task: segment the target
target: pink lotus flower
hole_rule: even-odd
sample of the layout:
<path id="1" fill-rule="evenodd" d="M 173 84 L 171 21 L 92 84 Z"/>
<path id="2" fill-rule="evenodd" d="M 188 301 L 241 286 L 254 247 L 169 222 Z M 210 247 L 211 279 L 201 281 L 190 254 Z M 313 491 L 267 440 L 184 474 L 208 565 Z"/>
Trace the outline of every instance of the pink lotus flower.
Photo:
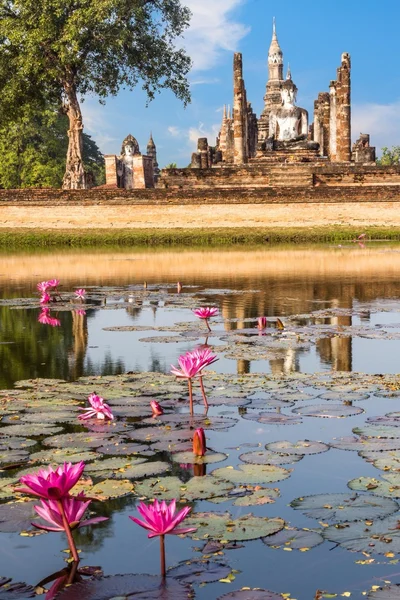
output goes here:
<path id="1" fill-rule="evenodd" d="M 88 396 L 88 400 L 91 406 L 92 407 L 86 408 L 82 408 L 78 409 L 85 412 L 85 414 L 79 415 L 78 419 L 85 420 L 94 417 L 98 419 L 103 419 L 107 418 L 112 420 L 114 418 L 109 405 L 105 403 L 103 398 L 94 393 L 93 393 Z"/>
<path id="2" fill-rule="evenodd" d="M 267 319 L 264 315 L 263 317 L 258 317 L 257 324 L 258 329 L 260 329 L 261 330 L 266 328 L 267 326 Z"/>
<path id="3" fill-rule="evenodd" d="M 71 530 L 85 526 L 95 524 L 109 519 L 105 517 L 97 517 L 82 521 L 82 517 L 92 501 L 86 499 L 82 491 L 77 497 L 65 497 L 61 499 L 66 519 Z M 48 531 L 65 531 L 62 515 L 57 501 L 51 500 L 45 501 L 41 500 L 41 506 L 33 506 L 38 515 L 52 525 L 50 526 L 44 525 L 37 523 L 32 523 L 36 528 Z"/>
<path id="4" fill-rule="evenodd" d="M 40 300 L 40 304 L 45 304 L 50 302 L 51 300 L 51 296 L 46 292 L 44 292 L 41 297 Z"/>
<path id="5" fill-rule="evenodd" d="M 66 463 L 54 470 L 50 465 L 47 469 L 41 469 L 36 473 L 22 476 L 19 481 L 27 487 L 20 488 L 16 488 L 15 491 L 28 494 L 42 498 L 52 500 L 58 500 L 68 495 L 70 490 L 73 488 L 81 476 L 86 464 L 82 461 L 76 464 Z"/>
<path id="6" fill-rule="evenodd" d="M 196 531 L 196 528 L 179 528 L 178 526 L 186 517 L 191 510 L 191 507 L 185 507 L 176 514 L 176 500 L 172 500 L 169 506 L 163 500 L 160 504 L 156 498 L 153 504 L 147 505 L 141 501 L 137 509 L 144 519 L 143 521 L 135 517 L 129 516 L 132 521 L 151 532 L 148 534 L 148 538 L 160 536 L 161 568 L 161 573 L 164 578 L 166 574 L 165 557 L 165 535 L 178 535 Z"/>
<path id="7" fill-rule="evenodd" d="M 82 288 L 80 288 L 75 291 L 76 299 L 85 300 L 86 290 Z"/>
<path id="8" fill-rule="evenodd" d="M 196 428 L 193 438 L 193 453 L 197 456 L 204 456 L 206 452 L 206 440 L 204 430 L 203 428 L 198 428 L 197 430 Z"/>
<path id="9" fill-rule="evenodd" d="M 181 282 L 178 281 L 177 284 L 177 292 L 178 294 L 181 293 L 182 289 L 182 285 Z"/>
<path id="10" fill-rule="evenodd" d="M 164 412 L 162 408 L 159 403 L 155 400 L 151 400 L 153 401 L 150 401 L 150 404 L 152 411 L 153 416 L 158 416 L 164 414 Z"/>
<path id="11" fill-rule="evenodd" d="M 46 307 L 43 307 L 41 312 L 38 318 L 38 322 L 49 325 L 53 327 L 59 326 L 61 325 L 61 321 L 59 319 L 51 317 L 50 314 L 50 308 Z"/>
<path id="12" fill-rule="evenodd" d="M 79 309 L 74 311 L 76 315 L 81 316 L 82 316 L 86 315 L 86 311 L 82 309 Z"/>
<path id="13" fill-rule="evenodd" d="M 48 287 L 53 288 L 57 288 L 60 283 L 60 280 L 53 278 L 55 279 L 52 279 L 47 282 L 48 286 Z"/>
<path id="14" fill-rule="evenodd" d="M 207 320 L 211 317 L 218 315 L 218 308 L 212 307 L 199 307 L 201 308 L 194 309 L 193 312 L 197 317 L 204 320 L 206 325 L 209 332 L 211 332 L 211 329 Z"/>
<path id="15" fill-rule="evenodd" d="M 50 286 L 48 281 L 42 281 L 37 284 L 37 289 L 42 293 L 46 292 L 51 286 Z"/>
<path id="16" fill-rule="evenodd" d="M 186 517 L 191 510 L 191 507 L 185 507 L 176 514 L 176 500 L 172 500 L 169 506 L 163 500 L 160 504 L 156 498 L 153 504 L 146 505 L 142 501 L 137 508 L 144 519 L 143 521 L 135 517 L 129 516 L 130 519 L 142 527 L 150 531 L 148 538 L 165 535 L 177 535 L 186 533 L 196 531 L 196 528 L 176 528 Z"/>
<path id="17" fill-rule="evenodd" d="M 204 403 L 207 409 L 208 405 L 202 378 L 202 369 L 219 359 L 207 348 L 201 348 L 180 356 L 178 360 L 180 369 L 172 365 L 171 366 L 171 373 L 178 378 L 188 380 L 189 396 L 190 410 L 190 414 L 193 414 L 193 403 L 192 382 L 192 378 L 198 376 Z"/>

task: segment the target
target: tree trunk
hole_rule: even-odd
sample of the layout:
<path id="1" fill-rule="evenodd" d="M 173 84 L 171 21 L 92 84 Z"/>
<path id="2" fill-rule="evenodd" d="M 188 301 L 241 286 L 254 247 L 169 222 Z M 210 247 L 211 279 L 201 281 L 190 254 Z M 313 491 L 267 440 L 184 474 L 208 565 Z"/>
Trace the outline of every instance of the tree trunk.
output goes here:
<path id="1" fill-rule="evenodd" d="M 83 140 L 82 133 L 83 129 L 82 116 L 79 103 L 75 89 L 71 86 L 66 85 L 65 89 L 68 101 L 66 113 L 69 119 L 69 128 L 68 133 L 69 141 L 66 164 L 66 169 L 63 181 L 63 189 L 87 189 L 86 175 L 84 169 L 82 155 Z"/>

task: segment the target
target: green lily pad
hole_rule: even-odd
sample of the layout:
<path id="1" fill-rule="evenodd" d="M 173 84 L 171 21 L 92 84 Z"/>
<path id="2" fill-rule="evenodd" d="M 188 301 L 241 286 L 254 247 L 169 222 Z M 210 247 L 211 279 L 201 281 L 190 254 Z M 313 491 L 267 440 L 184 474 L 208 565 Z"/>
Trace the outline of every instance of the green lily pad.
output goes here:
<path id="1" fill-rule="evenodd" d="M 168 570 L 168 577 L 172 577 L 180 582 L 193 585 L 194 584 L 204 584 L 218 581 L 221 579 L 225 579 L 231 572 L 231 568 L 225 564 L 212 561 L 205 559 L 196 560 L 186 561 L 176 567 L 172 568 Z"/>
<path id="2" fill-rule="evenodd" d="M 63 427 L 58 426 L 54 426 L 43 424 L 38 424 L 22 423 L 24 424 L 12 425 L 8 425 L 1 427 L 0 432 L 1 436 L 34 436 L 52 435 L 63 431 Z"/>
<path id="3" fill-rule="evenodd" d="M 154 453 L 147 445 L 143 444 L 131 443 L 123 441 L 116 437 L 112 443 L 106 444 L 103 446 L 99 446 L 96 450 L 96 452 L 106 455 L 123 456 L 125 457 L 130 456 L 137 454 L 144 454 L 151 457 Z"/>
<path id="4" fill-rule="evenodd" d="M 267 449 L 273 452 L 277 452 L 283 454 L 304 455 L 308 455 L 317 454 L 325 452 L 329 450 L 329 446 L 321 442 L 316 441 L 304 440 L 300 440 L 296 442 L 285 441 L 273 442 L 266 445 Z"/>
<path id="5" fill-rule="evenodd" d="M 12 498 L 15 494 L 13 485 L 14 486 L 17 482 L 19 477 L 9 478 L 2 478 L 4 477 L 0 478 L 0 499 Z"/>
<path id="6" fill-rule="evenodd" d="M 262 539 L 263 543 L 271 547 L 305 551 L 310 549 L 323 543 L 324 539 L 318 532 L 306 529 L 300 529 L 285 527 L 284 529 L 274 534 Z"/>
<path id="7" fill-rule="evenodd" d="M 37 444 L 37 441 L 21 437 L 2 437 L 0 432 L 0 451 L 5 451 L 11 449 L 24 449 L 32 446 Z M 1 433 L 1 428 L 0 431 Z"/>
<path id="8" fill-rule="evenodd" d="M 29 453 L 24 450 L 10 450 L 2 451 L 0 448 L 0 466 L 12 465 L 26 461 L 29 459 Z"/>
<path id="9" fill-rule="evenodd" d="M 211 473 L 214 477 L 234 483 L 235 485 L 240 484 L 266 484 L 284 480 L 290 476 L 291 471 L 275 465 L 262 465 L 246 464 L 244 465 L 239 465 L 236 470 L 232 467 L 222 467 L 214 470 Z"/>
<path id="10" fill-rule="evenodd" d="M 178 425 L 180 427 L 185 427 L 197 428 L 201 427 L 205 429 L 222 430 L 233 427 L 238 421 L 236 419 L 220 416 L 196 415 L 192 416 L 188 413 L 173 413 L 171 414 L 165 414 L 152 418 L 143 420 L 142 423 L 151 425 L 158 424 Z"/>
<path id="11" fill-rule="evenodd" d="M 114 471 L 113 475 L 115 478 L 134 479 L 139 479 L 143 477 L 148 477 L 161 474 L 171 470 L 171 466 L 167 462 L 157 461 L 150 462 L 148 461 L 143 464 L 139 464 L 133 463 L 131 466 L 127 467 L 123 470 Z"/>
<path id="12" fill-rule="evenodd" d="M 368 600 L 400 600 L 400 584 L 394 584 L 389 586 L 383 587 L 378 588 L 380 589 L 375 589 L 370 592 L 367 597 Z"/>
<path id="13" fill-rule="evenodd" d="M 396 502 L 387 498 L 377 498 L 370 494 L 360 495 L 355 493 L 351 494 L 341 493 L 335 493 L 333 494 L 319 494 L 297 498 L 290 503 L 291 507 L 297 510 L 301 510 L 306 516 L 316 519 L 321 519 L 325 521 L 353 521 L 367 519 L 376 519 L 385 517 L 397 511 L 399 507 Z"/>
<path id="14" fill-rule="evenodd" d="M 33 529 L 32 521 L 38 518 L 37 514 L 34 510 L 34 506 L 38 504 L 38 500 L 32 501 L 13 502 L 0 505 L 0 532 L 4 533 L 19 532 L 25 530 Z"/>
<path id="15" fill-rule="evenodd" d="M 89 488 L 86 488 L 87 494 L 89 497 L 96 498 L 100 500 L 105 500 L 113 498 L 117 498 L 125 496 L 133 492 L 134 487 L 132 483 L 127 480 L 123 480 L 107 479 Z"/>
<path id="16" fill-rule="evenodd" d="M 301 418 L 290 415 L 281 414 L 270 412 L 261 412 L 253 411 L 245 414 L 241 415 L 243 419 L 248 420 L 255 421 L 259 423 L 266 424 L 289 425 L 299 424 L 302 422 Z"/>
<path id="17" fill-rule="evenodd" d="M 365 424 L 364 426 L 358 427 L 353 428 L 352 432 L 363 437 L 384 438 L 389 438 L 391 439 L 396 438 L 400 438 L 400 428 L 393 426 L 381 424 Z"/>
<path id="18" fill-rule="evenodd" d="M 190 501 L 201 499 L 207 499 L 224 495 L 232 489 L 233 485 L 225 481 L 221 481 L 211 475 L 207 475 L 202 477 L 194 477 L 184 484 L 178 477 L 171 476 L 145 480 L 135 484 L 135 491 L 138 496 L 142 496 L 148 498 L 161 498 L 165 500 L 169 500 L 176 499 L 181 501 L 186 500 Z"/>
<path id="19" fill-rule="evenodd" d="M 259 588 L 255 588 L 251 589 L 246 586 L 244 589 L 238 590 L 219 596 L 217 600 L 282 600 L 283 596 L 269 590 Z"/>
<path id="20" fill-rule="evenodd" d="M 257 506 L 267 504 L 274 503 L 276 498 L 280 496 L 279 490 L 271 488 L 262 488 L 260 489 L 256 489 L 251 493 L 247 495 L 236 498 L 236 500 L 232 503 L 237 506 Z"/>
<path id="21" fill-rule="evenodd" d="M 44 450 L 34 453 L 30 455 L 30 460 L 34 462 L 48 463 L 49 462 L 56 462 L 60 464 L 66 462 L 76 463 L 81 461 L 88 462 L 92 461 L 98 458 L 98 454 L 95 452 L 91 452 L 84 448 L 75 448 L 71 448 Z"/>
<path id="22" fill-rule="evenodd" d="M 383 496 L 389 498 L 400 498 L 400 473 L 387 473 L 382 475 L 382 479 L 377 479 L 370 477 L 364 477 L 356 478 L 348 482 L 348 488 L 358 491 L 368 491 L 379 496 Z"/>
<path id="23" fill-rule="evenodd" d="M 268 464 L 273 465 L 292 464 L 299 461 L 303 458 L 303 455 L 287 454 L 281 454 L 273 452 L 269 450 L 261 450 L 259 451 L 253 451 L 241 454 L 239 457 L 239 459 L 246 463 L 251 464 L 255 464 L 264 465 Z"/>
<path id="24" fill-rule="evenodd" d="M 365 400 L 369 398 L 369 394 L 362 393 L 358 392 L 343 392 L 329 391 L 320 395 L 319 398 L 320 399 L 331 401 L 346 402 L 360 401 Z"/>
<path id="25" fill-rule="evenodd" d="M 126 458 L 115 457 L 113 458 L 109 458 L 102 460 L 97 460 L 90 464 L 85 467 L 85 473 L 96 474 L 97 472 L 101 476 L 105 476 L 104 473 L 108 473 L 113 474 L 114 471 L 119 470 L 122 472 L 128 467 L 132 466 L 132 464 L 137 465 L 147 462 L 147 458 L 138 458 L 134 457 Z M 96 458 L 98 458 L 94 452 Z"/>
<path id="26" fill-rule="evenodd" d="M 35 589 L 31 586 L 25 583 L 17 582 L 13 583 L 11 579 L 6 577 L 0 577 L 0 600 L 25 600 L 36 596 Z"/>
<path id="27" fill-rule="evenodd" d="M 360 456 L 369 462 L 372 462 L 373 466 L 380 470 L 387 471 L 400 471 L 400 451 L 394 451 L 389 451 L 377 453 L 375 452 L 359 452 Z"/>
<path id="28" fill-rule="evenodd" d="M 365 552 L 369 554 L 385 554 L 389 552 L 400 553 L 400 532 L 398 515 L 392 515 L 381 520 L 376 520 L 370 525 L 366 526 L 365 522 L 361 521 L 350 523 L 342 523 L 328 527 L 322 532 L 324 538 L 335 543 L 348 550 L 359 552 Z"/>
<path id="29" fill-rule="evenodd" d="M 348 437 L 336 438 L 330 444 L 330 446 L 338 449 L 360 451 L 380 452 L 390 450 L 400 450 L 400 439 L 359 438 L 351 436 L 346 436 Z"/>
<path id="30" fill-rule="evenodd" d="M 285 524 L 284 520 L 279 518 L 274 518 L 258 517 L 251 514 L 246 514 L 234 520 L 229 512 L 222 513 L 208 512 L 194 513 L 185 520 L 185 526 L 190 527 L 196 527 L 197 531 L 187 534 L 195 540 L 211 539 L 216 540 L 238 541 L 255 540 L 275 533 L 283 528 Z"/>
<path id="31" fill-rule="evenodd" d="M 224 461 L 228 458 L 227 454 L 209 451 L 203 456 L 198 456 L 189 451 L 186 452 L 177 452 L 171 454 L 171 458 L 173 462 L 191 464 L 210 464 Z"/>
<path id="32" fill-rule="evenodd" d="M 42 441 L 42 444 L 55 448 L 72 448 L 76 447 L 95 448 L 103 445 L 107 442 L 110 443 L 110 439 L 113 434 L 109 432 L 105 433 L 77 432 L 79 433 L 70 433 L 58 435 L 46 438 Z M 119 441 L 117 437 L 116 442 Z"/>
<path id="33" fill-rule="evenodd" d="M 320 405 L 309 405 L 293 409 L 294 414 L 295 413 L 303 416 L 329 418 L 343 418 L 357 415 L 365 412 L 362 408 L 340 404 L 322 404 Z"/>

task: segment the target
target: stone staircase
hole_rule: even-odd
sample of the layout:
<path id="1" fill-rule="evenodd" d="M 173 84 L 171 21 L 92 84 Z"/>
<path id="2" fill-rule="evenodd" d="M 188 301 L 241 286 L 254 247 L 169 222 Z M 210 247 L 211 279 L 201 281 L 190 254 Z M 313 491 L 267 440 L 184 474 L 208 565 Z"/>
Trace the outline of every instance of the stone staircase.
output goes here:
<path id="1" fill-rule="evenodd" d="M 309 167 L 305 165 L 280 165 L 272 167 L 271 168 L 269 176 L 269 185 L 272 187 L 313 187 L 313 175 Z"/>

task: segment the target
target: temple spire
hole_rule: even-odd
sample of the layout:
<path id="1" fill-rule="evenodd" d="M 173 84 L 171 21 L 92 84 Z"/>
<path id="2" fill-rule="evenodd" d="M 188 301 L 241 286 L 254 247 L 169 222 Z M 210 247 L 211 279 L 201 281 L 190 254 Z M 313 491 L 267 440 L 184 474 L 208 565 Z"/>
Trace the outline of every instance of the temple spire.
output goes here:
<path id="1" fill-rule="evenodd" d="M 277 40 L 276 31 L 276 20 L 274 16 L 273 18 L 273 34 L 272 38 L 273 40 Z"/>
<path id="2" fill-rule="evenodd" d="M 288 62 L 288 67 L 287 71 L 286 80 L 292 80 L 292 76 L 291 72 L 290 65 Z"/>

